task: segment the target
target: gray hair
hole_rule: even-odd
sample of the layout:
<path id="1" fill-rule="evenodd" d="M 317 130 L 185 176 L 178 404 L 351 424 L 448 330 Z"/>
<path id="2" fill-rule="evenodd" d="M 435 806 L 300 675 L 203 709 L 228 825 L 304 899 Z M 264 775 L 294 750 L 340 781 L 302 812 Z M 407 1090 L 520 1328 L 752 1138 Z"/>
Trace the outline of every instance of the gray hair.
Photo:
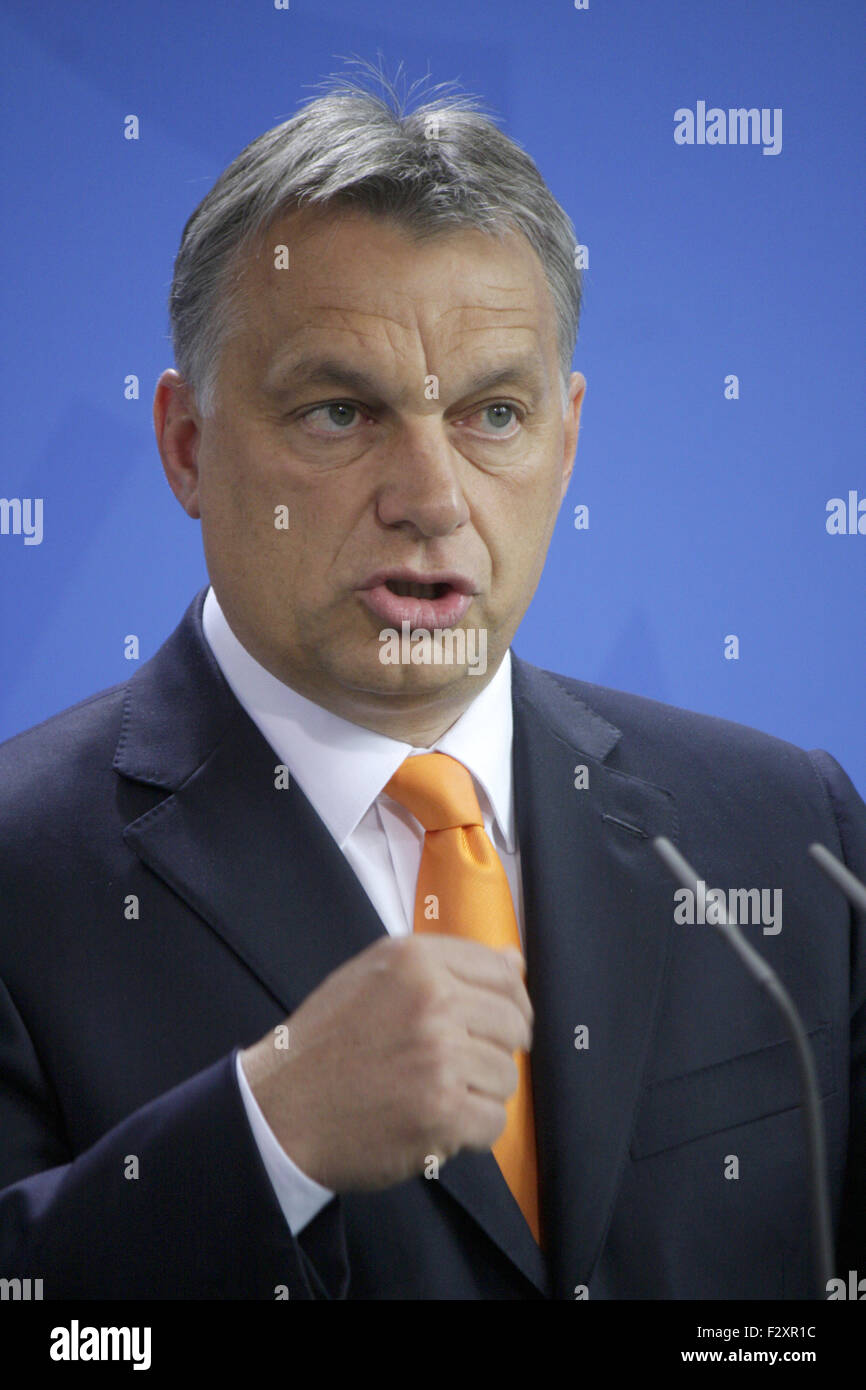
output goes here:
<path id="1" fill-rule="evenodd" d="M 570 219 L 548 189 L 533 160 L 480 111 L 477 97 L 443 93 L 452 83 L 437 84 L 435 98 L 407 114 L 394 84 L 377 71 L 374 75 L 386 91 L 381 97 L 346 76 L 329 81 L 327 94 L 308 102 L 295 116 L 260 135 L 234 159 L 187 221 L 175 262 L 169 304 L 176 368 L 192 387 L 202 415 L 212 414 L 220 352 L 227 335 L 240 325 L 238 288 L 243 274 L 242 258 L 278 216 L 311 204 L 358 209 L 393 221 L 421 239 L 458 228 L 476 228 L 496 236 L 515 230 L 524 235 L 540 258 L 555 308 L 564 409 L 582 301 L 581 275 L 576 266 L 576 236 Z"/>

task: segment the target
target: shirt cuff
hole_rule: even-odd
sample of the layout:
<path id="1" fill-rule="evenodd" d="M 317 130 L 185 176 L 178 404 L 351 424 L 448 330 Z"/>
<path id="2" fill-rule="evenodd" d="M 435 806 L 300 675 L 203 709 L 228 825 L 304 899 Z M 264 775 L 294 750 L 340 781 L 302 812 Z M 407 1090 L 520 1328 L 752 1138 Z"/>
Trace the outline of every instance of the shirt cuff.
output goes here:
<path id="1" fill-rule="evenodd" d="M 293 1236 L 298 1234 L 336 1194 L 319 1184 L 304 1173 L 285 1152 L 268 1124 L 256 1100 L 242 1067 L 240 1049 L 236 1055 L 236 1073 L 241 1094 L 252 1133 L 281 1209 Z"/>

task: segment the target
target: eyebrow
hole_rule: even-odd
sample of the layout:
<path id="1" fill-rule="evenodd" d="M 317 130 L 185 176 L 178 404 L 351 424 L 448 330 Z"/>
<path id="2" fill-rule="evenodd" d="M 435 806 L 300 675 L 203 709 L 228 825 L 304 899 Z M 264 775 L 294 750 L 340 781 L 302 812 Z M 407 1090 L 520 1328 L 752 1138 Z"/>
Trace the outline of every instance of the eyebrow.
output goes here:
<path id="1" fill-rule="evenodd" d="M 335 384 L 363 395 L 377 405 L 383 404 L 380 387 L 370 375 L 335 358 L 317 357 L 286 363 L 273 374 L 275 379 L 266 384 L 268 392 L 281 393 L 318 384 Z M 461 397 L 496 388 L 512 382 L 527 387 L 539 396 L 542 391 L 542 380 L 537 357 L 523 356 L 511 360 L 472 380 Z"/>

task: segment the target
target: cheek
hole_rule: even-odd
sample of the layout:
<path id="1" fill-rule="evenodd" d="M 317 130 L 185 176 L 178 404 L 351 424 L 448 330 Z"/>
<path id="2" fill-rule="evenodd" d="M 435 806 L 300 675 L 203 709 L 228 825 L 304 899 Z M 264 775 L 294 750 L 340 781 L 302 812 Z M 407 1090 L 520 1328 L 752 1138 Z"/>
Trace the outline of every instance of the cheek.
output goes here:
<path id="1" fill-rule="evenodd" d="M 559 503 L 559 479 L 553 479 L 549 471 L 534 470 L 492 499 L 490 507 L 484 513 L 484 532 L 490 550 L 499 566 L 516 576 L 520 570 L 531 566 L 540 546 L 549 534 L 555 522 Z"/>
<path id="2" fill-rule="evenodd" d="M 219 535 L 235 553 L 249 553 L 254 550 L 269 550 L 274 543 L 290 531 L 294 510 L 291 488 L 278 468 L 263 457 L 263 451 L 252 449 L 249 440 L 235 438 L 228 431 L 221 440 L 219 450 L 204 460 L 201 469 L 200 494 L 203 524 Z"/>

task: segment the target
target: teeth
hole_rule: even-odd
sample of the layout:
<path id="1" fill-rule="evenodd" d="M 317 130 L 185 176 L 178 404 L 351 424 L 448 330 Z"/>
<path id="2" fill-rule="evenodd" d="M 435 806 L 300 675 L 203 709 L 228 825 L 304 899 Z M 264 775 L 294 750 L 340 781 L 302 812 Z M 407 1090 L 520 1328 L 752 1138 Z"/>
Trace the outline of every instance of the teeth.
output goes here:
<path id="1" fill-rule="evenodd" d="M 440 584 L 430 584 L 412 583 L 395 579 L 387 581 L 387 586 L 396 596 L 412 597 L 423 599 L 436 599 L 439 595 L 439 591 L 447 587 Z"/>

